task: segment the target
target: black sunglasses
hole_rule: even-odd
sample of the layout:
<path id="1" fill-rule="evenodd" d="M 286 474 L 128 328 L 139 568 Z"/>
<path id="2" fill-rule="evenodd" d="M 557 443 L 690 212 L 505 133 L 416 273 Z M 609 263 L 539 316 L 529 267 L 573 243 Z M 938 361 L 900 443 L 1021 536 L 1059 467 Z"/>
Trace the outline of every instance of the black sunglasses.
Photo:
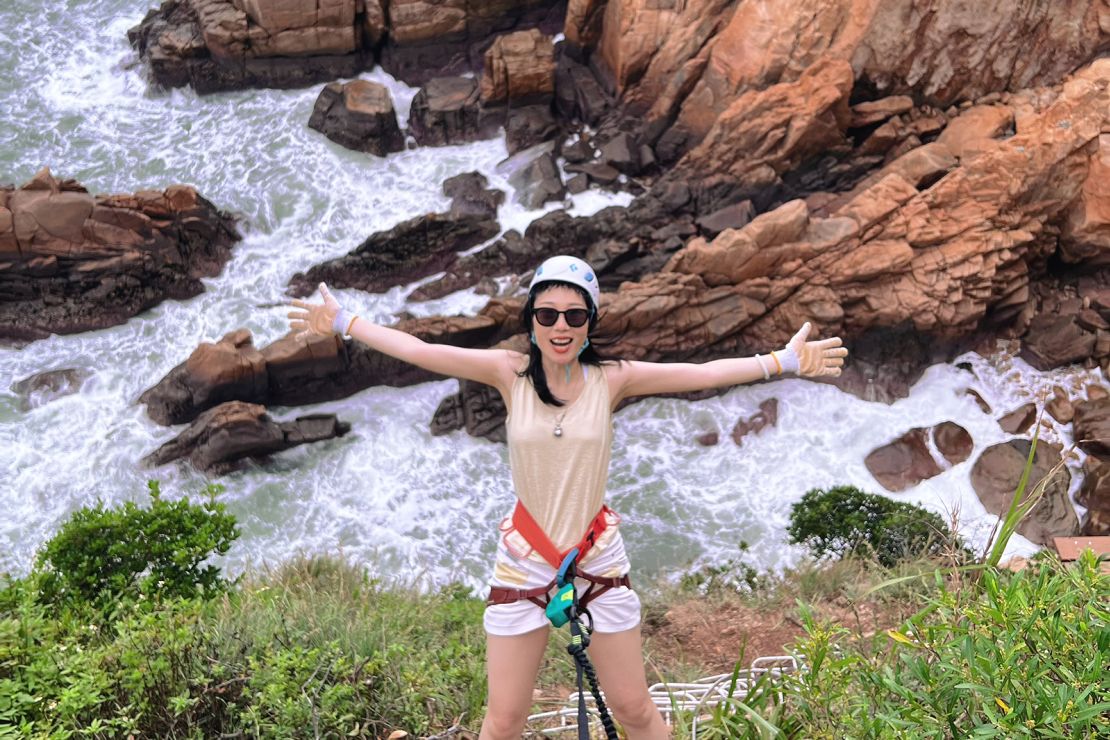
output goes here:
<path id="1" fill-rule="evenodd" d="M 553 326 L 557 321 L 559 316 L 563 315 L 568 326 L 575 328 L 583 326 L 589 320 L 589 310 L 581 308 L 574 308 L 563 311 L 559 311 L 555 309 L 545 307 L 533 309 L 533 315 L 536 321 L 541 325 L 547 327 Z"/>

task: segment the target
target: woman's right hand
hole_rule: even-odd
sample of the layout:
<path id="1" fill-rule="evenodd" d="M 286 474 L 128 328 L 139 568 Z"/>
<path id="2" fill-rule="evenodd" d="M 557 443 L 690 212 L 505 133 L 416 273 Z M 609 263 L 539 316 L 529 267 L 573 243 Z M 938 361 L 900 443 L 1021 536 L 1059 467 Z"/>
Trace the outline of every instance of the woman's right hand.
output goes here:
<path id="1" fill-rule="evenodd" d="M 314 304 L 296 299 L 292 300 L 292 305 L 296 310 L 290 311 L 287 315 L 290 320 L 291 329 L 296 332 L 298 338 L 305 338 L 309 336 L 325 336 L 339 332 L 334 327 L 335 320 L 341 309 L 340 305 L 330 292 L 325 283 L 320 283 L 319 290 L 323 300 L 323 304 Z"/>

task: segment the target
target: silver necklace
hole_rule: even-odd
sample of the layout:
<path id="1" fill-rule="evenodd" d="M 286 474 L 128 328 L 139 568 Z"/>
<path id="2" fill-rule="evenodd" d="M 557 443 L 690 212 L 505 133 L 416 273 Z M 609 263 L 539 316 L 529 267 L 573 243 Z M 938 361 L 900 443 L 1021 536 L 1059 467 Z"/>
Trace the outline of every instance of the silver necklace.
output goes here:
<path id="1" fill-rule="evenodd" d="M 566 410 L 564 412 L 556 417 L 555 424 L 553 431 L 553 435 L 557 438 L 562 436 L 563 432 L 562 427 L 562 422 L 566 414 Z"/>

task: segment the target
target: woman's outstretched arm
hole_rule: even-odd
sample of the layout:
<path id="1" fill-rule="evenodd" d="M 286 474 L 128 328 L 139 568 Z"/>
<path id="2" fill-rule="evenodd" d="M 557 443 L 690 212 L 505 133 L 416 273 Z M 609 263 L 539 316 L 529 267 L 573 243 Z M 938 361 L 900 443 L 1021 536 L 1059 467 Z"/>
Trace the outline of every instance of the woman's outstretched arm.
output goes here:
<path id="1" fill-rule="evenodd" d="M 293 309 L 288 314 L 291 328 L 301 337 L 346 334 L 375 350 L 441 375 L 476 381 L 496 387 L 504 393 L 511 387 L 512 380 L 523 359 L 518 353 L 507 350 L 473 349 L 426 342 L 405 332 L 378 325 L 343 310 L 325 284 L 318 286 L 323 299 L 323 304 L 315 304 L 300 300 L 292 300 Z"/>
<path id="2" fill-rule="evenodd" d="M 741 384 L 793 372 L 805 377 L 834 377 L 840 375 L 848 351 L 839 337 L 807 341 L 812 325 L 807 321 L 785 348 L 766 355 L 721 359 L 703 363 L 659 363 L 635 361 L 620 363 L 609 371 L 614 406 L 626 397 L 695 391 Z"/>

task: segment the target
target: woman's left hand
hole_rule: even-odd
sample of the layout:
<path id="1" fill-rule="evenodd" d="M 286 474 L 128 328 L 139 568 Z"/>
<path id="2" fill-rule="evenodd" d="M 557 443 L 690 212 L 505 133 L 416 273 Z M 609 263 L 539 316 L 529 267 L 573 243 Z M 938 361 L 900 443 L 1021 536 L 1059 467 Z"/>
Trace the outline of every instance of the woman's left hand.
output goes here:
<path id="1" fill-rule="evenodd" d="M 841 374 L 845 358 L 848 354 L 848 350 L 838 336 L 820 340 L 806 341 L 813 326 L 807 321 L 788 343 L 787 347 L 796 353 L 799 363 L 798 375 L 805 377 L 835 377 Z"/>

